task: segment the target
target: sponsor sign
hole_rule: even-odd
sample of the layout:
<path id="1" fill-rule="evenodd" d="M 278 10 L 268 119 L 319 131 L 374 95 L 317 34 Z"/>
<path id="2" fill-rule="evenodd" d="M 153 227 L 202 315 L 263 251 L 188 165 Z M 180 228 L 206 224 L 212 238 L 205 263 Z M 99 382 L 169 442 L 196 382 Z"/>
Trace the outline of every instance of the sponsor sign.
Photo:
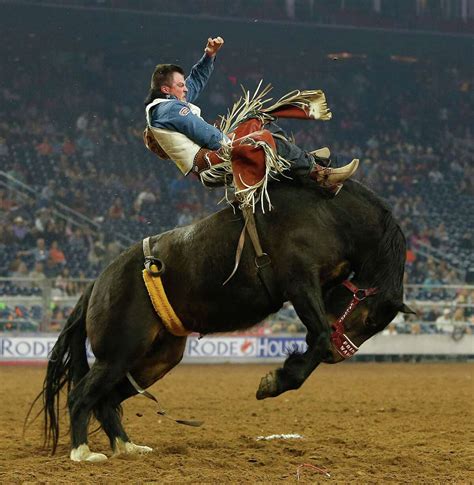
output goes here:
<path id="1" fill-rule="evenodd" d="M 246 358 L 250 357 L 265 358 L 284 358 L 290 353 L 296 350 L 303 353 L 307 347 L 304 337 L 229 337 L 225 338 L 217 337 L 211 337 L 202 339 L 192 338 L 188 339 L 185 355 L 187 357 L 219 357 Z"/>
<path id="2" fill-rule="evenodd" d="M 207 337 L 200 339 L 193 337 L 188 338 L 185 355 L 189 362 L 213 362 L 217 363 L 230 361 L 239 362 L 279 362 L 285 359 L 288 354 L 294 351 L 304 352 L 307 347 L 304 337 L 241 337 Z M 473 355 L 474 343 L 474 335 L 466 335 L 459 341 L 455 341 L 448 335 L 386 335 L 378 334 L 363 345 L 359 354 L 368 355 Z M 57 335 L 30 337 L 17 336 L 13 337 L 3 334 L 0 338 L 0 363 L 28 361 L 42 361 L 46 362 L 57 339 Z M 94 357 L 90 348 L 89 342 L 85 342 L 88 360 L 93 363 Z"/>
<path id="3" fill-rule="evenodd" d="M 58 337 L 54 336 L 55 337 L 11 337 L 13 338 L 0 337 L 0 359 L 37 359 L 46 360 Z"/>
<path id="4" fill-rule="evenodd" d="M 50 337 L 0 337 L 0 360 L 17 360 L 24 359 L 47 360 L 52 349 L 57 340 L 57 335 Z M 86 343 L 86 350 L 88 359 L 94 359 L 94 356 L 90 349 L 88 340 Z"/>
<path id="5" fill-rule="evenodd" d="M 185 357 L 198 358 L 243 358 L 284 358 L 291 352 L 295 350 L 302 352 L 306 351 L 306 344 L 304 338 L 277 337 L 215 337 L 199 339 L 190 337 L 187 342 L 185 353 Z M 32 359 L 47 360 L 47 359 L 58 337 L 0 337 L 0 359 L 6 360 L 23 359 Z M 88 359 L 94 358 L 87 341 L 86 346 Z"/>
<path id="6" fill-rule="evenodd" d="M 304 352 L 307 347 L 304 337 L 263 337 L 258 339 L 257 343 L 256 356 L 259 358 L 285 358 L 290 353 L 295 351 Z"/>
<path id="7" fill-rule="evenodd" d="M 222 357 L 243 358 L 256 356 L 257 341 L 257 337 L 217 337 L 213 338 L 205 338 L 201 339 L 193 338 L 188 339 L 185 352 L 185 356 L 194 358 L 199 357 Z"/>

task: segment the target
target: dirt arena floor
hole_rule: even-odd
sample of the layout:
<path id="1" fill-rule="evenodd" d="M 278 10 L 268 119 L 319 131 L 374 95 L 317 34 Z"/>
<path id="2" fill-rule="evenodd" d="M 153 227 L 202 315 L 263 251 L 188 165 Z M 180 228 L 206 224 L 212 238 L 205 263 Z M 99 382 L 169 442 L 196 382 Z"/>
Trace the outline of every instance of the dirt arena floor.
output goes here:
<path id="1" fill-rule="evenodd" d="M 153 402 L 142 397 L 129 398 L 124 407 L 124 423 L 132 441 L 154 447 L 150 455 L 128 458 L 113 458 L 101 464 L 74 463 L 69 460 L 67 425 L 63 425 L 63 435 L 56 455 L 50 456 L 41 446 L 39 423 L 33 424 L 22 441 L 22 423 L 29 404 L 39 390 L 44 374 L 44 367 L 1 367 L 0 408 L 0 483 L 256 483 L 297 482 L 297 469 L 300 483 L 474 483 L 473 399 L 474 395 L 473 365 L 461 363 L 441 364 L 366 364 L 349 363 L 318 368 L 300 390 L 287 393 L 277 398 L 257 401 L 254 396 L 261 377 L 273 366 L 261 365 L 179 366 L 151 389 L 169 413 L 179 418 L 205 420 L 201 428 L 186 427 L 160 417 Z M 110 453 L 105 435 L 101 432 L 90 436 L 91 450 Z M 256 440 L 260 435 L 301 434 L 303 439 Z M 304 463 L 329 470 L 330 478 L 324 476 Z"/>

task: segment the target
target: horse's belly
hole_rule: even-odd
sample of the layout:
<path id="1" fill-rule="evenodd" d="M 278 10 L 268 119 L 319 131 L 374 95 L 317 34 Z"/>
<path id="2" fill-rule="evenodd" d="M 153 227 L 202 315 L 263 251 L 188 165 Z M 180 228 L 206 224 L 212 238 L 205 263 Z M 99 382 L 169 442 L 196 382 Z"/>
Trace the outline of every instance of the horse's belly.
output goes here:
<path id="1" fill-rule="evenodd" d="M 215 300 L 208 300 L 197 305 L 193 306 L 193 331 L 197 327 L 201 333 L 227 332 L 250 328 L 264 320 L 271 312 L 271 309 L 268 301 L 255 301 L 249 300 L 240 302 L 232 301 L 232 298 L 226 299 L 220 298 Z"/>

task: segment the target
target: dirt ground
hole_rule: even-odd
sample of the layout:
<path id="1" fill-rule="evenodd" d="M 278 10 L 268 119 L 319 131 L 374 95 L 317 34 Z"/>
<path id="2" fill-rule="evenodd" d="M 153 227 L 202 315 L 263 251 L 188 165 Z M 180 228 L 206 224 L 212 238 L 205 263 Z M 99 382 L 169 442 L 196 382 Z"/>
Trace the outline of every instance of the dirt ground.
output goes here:
<path id="1" fill-rule="evenodd" d="M 176 418 L 205 420 L 205 424 L 197 429 L 176 424 L 157 415 L 155 403 L 142 397 L 130 398 L 124 405 L 124 425 L 134 443 L 154 447 L 150 455 L 128 458 L 114 458 L 100 464 L 73 463 L 68 458 L 67 423 L 64 427 L 57 455 L 51 456 L 41 448 L 40 423 L 34 423 L 22 440 L 22 424 L 29 404 L 40 388 L 45 367 L 1 367 L 0 408 L 0 483 L 38 482 L 61 483 L 253 483 L 297 482 L 297 469 L 300 483 L 474 483 L 473 382 L 473 365 L 465 363 L 437 364 L 412 364 L 348 363 L 318 368 L 300 390 L 287 393 L 277 398 L 257 401 L 254 396 L 261 377 L 273 366 L 261 365 L 181 365 L 150 389 L 159 399 L 163 408 Z M 101 431 L 90 437 L 91 450 L 110 453 L 105 435 Z M 255 440 L 261 435 L 300 433 L 302 439 Z M 324 476 L 304 463 L 327 469 L 331 477 Z"/>

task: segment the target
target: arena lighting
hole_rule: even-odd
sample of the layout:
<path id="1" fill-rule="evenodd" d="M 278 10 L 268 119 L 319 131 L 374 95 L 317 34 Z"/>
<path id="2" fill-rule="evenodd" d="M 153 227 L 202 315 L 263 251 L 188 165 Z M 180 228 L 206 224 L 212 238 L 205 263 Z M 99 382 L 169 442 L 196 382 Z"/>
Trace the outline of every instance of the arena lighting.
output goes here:
<path id="1" fill-rule="evenodd" d="M 415 63 L 419 62 L 419 59 L 415 57 L 407 56 L 390 55 L 390 60 L 392 61 L 410 63 Z"/>
<path id="2" fill-rule="evenodd" d="M 367 54 L 355 54 L 347 52 L 342 52 L 340 53 L 328 53 L 326 57 L 330 59 L 337 60 L 343 60 L 357 58 L 363 58 L 363 59 L 367 58 Z"/>

